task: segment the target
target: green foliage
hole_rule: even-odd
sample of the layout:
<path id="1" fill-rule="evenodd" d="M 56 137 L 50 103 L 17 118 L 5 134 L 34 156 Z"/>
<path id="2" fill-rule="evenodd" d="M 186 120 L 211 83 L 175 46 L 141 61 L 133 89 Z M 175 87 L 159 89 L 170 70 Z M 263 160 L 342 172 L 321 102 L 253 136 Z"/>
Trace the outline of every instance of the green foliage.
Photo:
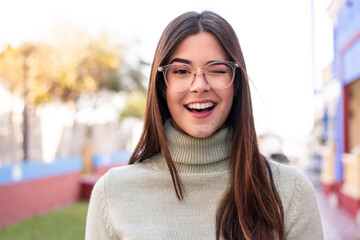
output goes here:
<path id="1" fill-rule="evenodd" d="M 56 100 L 60 100 L 66 102 L 76 102 L 82 93 L 92 94 L 96 95 L 100 91 L 139 91 L 146 92 L 146 88 L 144 82 L 143 68 L 150 65 L 139 58 L 131 63 L 123 61 L 124 49 L 120 44 L 112 42 L 106 32 L 101 33 L 97 38 L 90 35 L 85 31 L 77 29 L 70 25 L 65 24 L 55 28 L 53 32 L 49 34 L 46 42 L 29 43 L 25 42 L 16 47 L 8 46 L 0 51 L 0 83 L 7 87 L 11 92 L 24 97 L 25 101 L 27 105 L 36 106 Z"/>
<path id="2" fill-rule="evenodd" d="M 40 240 L 69 240 L 67 239 L 77 240 L 84 239 L 86 216 L 88 206 L 88 202 L 80 202 L 73 205 L 57 211 L 41 216 L 34 217 L 14 225 L 13 225 L 0 229 L 0 239 L 5 240 L 21 239 L 22 240 L 31 240 L 35 239 Z"/>
<path id="3" fill-rule="evenodd" d="M 21 94 L 25 99 L 27 104 L 35 106 L 55 100 L 61 100 L 65 102 L 71 101 L 76 102 L 80 95 L 85 92 L 90 93 L 104 90 L 121 91 L 121 77 L 119 70 L 122 63 L 121 56 L 121 47 L 109 42 L 106 37 L 96 39 L 90 38 L 77 42 L 74 39 L 73 46 L 51 45 L 44 43 L 24 43 L 17 47 L 8 46 L 0 54 L 0 79 L 3 83 L 11 92 Z"/>
<path id="4" fill-rule="evenodd" d="M 127 97 L 125 108 L 123 110 L 120 114 L 120 120 L 122 120 L 126 118 L 135 117 L 133 118 L 143 119 L 145 115 L 146 99 L 146 95 L 144 92 L 136 91 L 138 92 L 129 93 Z"/>
<path id="5" fill-rule="evenodd" d="M 145 77 L 142 71 L 143 67 L 148 67 L 150 64 L 140 59 L 138 59 L 136 63 L 131 64 L 125 63 L 122 66 L 120 70 L 122 76 L 123 76 L 122 80 L 120 84 L 120 88 L 128 92 L 137 91 L 139 91 L 145 93 L 147 92 L 147 88 L 145 86 L 143 81 Z"/>
<path id="6" fill-rule="evenodd" d="M 36 49 L 35 45 L 28 43 L 23 43 L 20 47 L 16 48 L 10 47 L 12 46 L 7 46 L 0 54 L 0 78 L 4 79 L 6 84 L 10 91 L 17 92 L 22 92 L 24 88 L 24 81 L 25 76 L 26 66 L 28 66 L 31 61 L 29 57 Z"/>

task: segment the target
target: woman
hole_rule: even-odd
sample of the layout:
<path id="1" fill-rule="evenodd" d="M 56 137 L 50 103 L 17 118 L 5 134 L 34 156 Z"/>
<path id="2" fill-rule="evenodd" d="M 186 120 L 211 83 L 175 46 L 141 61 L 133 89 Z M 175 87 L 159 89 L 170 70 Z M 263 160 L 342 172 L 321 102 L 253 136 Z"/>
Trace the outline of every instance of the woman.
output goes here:
<path id="1" fill-rule="evenodd" d="M 259 152 L 254 124 L 249 87 L 244 58 L 236 35 L 231 26 L 220 15 L 206 11 L 201 13 L 189 12 L 178 17 L 169 24 L 163 33 L 157 47 L 151 71 L 143 133 L 128 166 L 113 169 L 98 181 L 94 188 L 89 205 L 86 230 L 86 239 L 269 239 L 323 239 L 321 223 L 313 187 L 309 181 L 295 169 L 266 160 Z"/>

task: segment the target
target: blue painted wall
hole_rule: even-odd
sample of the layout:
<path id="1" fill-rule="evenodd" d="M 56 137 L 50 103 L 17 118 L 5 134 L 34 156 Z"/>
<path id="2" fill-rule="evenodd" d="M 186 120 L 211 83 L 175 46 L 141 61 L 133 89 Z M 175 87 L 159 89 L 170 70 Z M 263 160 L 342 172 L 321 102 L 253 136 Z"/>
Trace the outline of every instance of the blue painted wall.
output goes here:
<path id="1" fill-rule="evenodd" d="M 82 171 L 83 164 L 81 156 L 76 155 L 66 158 L 60 159 L 56 159 L 50 163 L 46 163 L 39 161 L 30 161 L 1 166 L 0 169 L 0 186 L 5 185 L 17 183 L 24 181 L 28 181 L 33 180 L 65 174 L 71 173 L 78 172 Z"/>
<path id="2" fill-rule="evenodd" d="M 348 84 L 356 79 L 360 76 L 360 39 L 359 39 L 341 55 L 341 51 L 346 45 L 352 39 L 360 32 L 360 0 L 349 0 L 339 9 L 337 17 L 337 22 L 334 28 L 334 48 L 335 52 L 334 57 L 334 68 L 335 76 L 346 84 Z"/>
<path id="3" fill-rule="evenodd" d="M 131 152 L 130 154 L 127 150 L 121 150 L 110 154 L 95 154 L 93 157 L 93 166 L 96 168 L 106 167 L 108 166 L 120 164 L 127 164 L 131 156 Z"/>
<path id="4" fill-rule="evenodd" d="M 343 80 L 345 84 L 349 84 L 360 77 L 360 39 L 359 37 L 357 41 L 356 41 L 344 52 L 343 57 Z M 360 11 L 359 14 L 360 16 Z"/>
<path id="5" fill-rule="evenodd" d="M 6 165 L 0 167 L 0 186 L 12 184 L 27 181 L 56 176 L 64 174 L 72 173 L 77 172 L 81 172 L 83 168 L 83 164 L 82 157 L 77 155 L 65 158 L 61 158 L 57 159 L 50 163 L 45 163 L 41 161 L 29 161 Z M 127 150 L 121 150 L 116 152 L 108 154 L 95 154 L 93 158 L 93 166 L 96 168 L 106 167 L 119 164 L 127 164 L 131 155 Z"/>

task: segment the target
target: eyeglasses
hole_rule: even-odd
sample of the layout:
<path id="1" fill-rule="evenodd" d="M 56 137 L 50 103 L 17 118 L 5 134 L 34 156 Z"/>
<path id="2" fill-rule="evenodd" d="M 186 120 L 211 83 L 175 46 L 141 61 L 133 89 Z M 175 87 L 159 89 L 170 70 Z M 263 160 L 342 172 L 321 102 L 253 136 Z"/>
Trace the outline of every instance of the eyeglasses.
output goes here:
<path id="1" fill-rule="evenodd" d="M 182 63 L 177 63 L 158 67 L 158 72 L 162 72 L 167 86 L 173 90 L 179 92 L 186 91 L 191 87 L 195 80 L 198 73 L 201 73 L 208 85 L 209 86 L 214 89 L 225 89 L 229 87 L 232 83 L 234 79 L 235 75 L 235 71 L 237 67 L 239 67 L 237 63 L 228 61 L 216 61 L 208 64 L 202 68 L 195 68 L 190 65 Z"/>

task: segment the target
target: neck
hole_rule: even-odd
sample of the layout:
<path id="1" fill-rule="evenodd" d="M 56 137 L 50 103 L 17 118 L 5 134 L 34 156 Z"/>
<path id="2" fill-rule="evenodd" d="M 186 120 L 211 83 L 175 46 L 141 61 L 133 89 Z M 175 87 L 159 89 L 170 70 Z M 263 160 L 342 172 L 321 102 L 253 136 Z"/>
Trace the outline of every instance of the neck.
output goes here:
<path id="1" fill-rule="evenodd" d="M 221 129 L 209 137 L 205 138 L 196 138 L 176 130 L 172 125 L 172 120 L 168 119 L 164 124 L 164 128 L 170 153 L 178 172 L 198 173 L 203 172 L 216 172 L 228 170 L 228 165 L 229 153 L 231 142 L 231 131 L 227 128 Z M 165 161 L 164 161 L 162 166 L 167 168 Z"/>

